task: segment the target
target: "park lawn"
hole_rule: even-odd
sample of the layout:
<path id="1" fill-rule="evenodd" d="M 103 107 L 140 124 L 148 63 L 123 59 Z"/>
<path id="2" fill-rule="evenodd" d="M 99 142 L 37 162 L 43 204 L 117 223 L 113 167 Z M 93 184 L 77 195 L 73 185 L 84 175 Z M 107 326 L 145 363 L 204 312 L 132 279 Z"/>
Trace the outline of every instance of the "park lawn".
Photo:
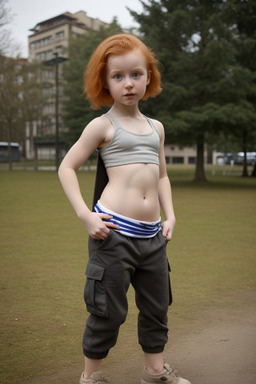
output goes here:
<path id="1" fill-rule="evenodd" d="M 87 260 L 87 233 L 77 218 L 62 191 L 56 172 L 0 171 L 0 261 L 1 323 L 0 382 L 4 384 L 45 383 L 76 383 L 83 368 L 81 341 L 84 326 L 87 315 L 83 301 L 84 273 Z M 192 170 L 181 168 L 170 169 L 177 222 L 173 240 L 168 245 L 168 256 L 172 269 L 171 276 L 174 301 L 169 314 L 171 333 L 187 332 L 196 318 L 212 306 L 236 305 L 235 297 L 245 291 L 256 291 L 256 278 L 255 230 L 256 224 L 256 180 L 252 178 L 243 179 L 239 176 L 208 173 L 209 183 L 192 183 Z M 130 307 L 127 322 L 122 327 L 119 343 L 109 356 L 110 361 L 122 361 L 122 357 L 133 353 L 135 343 L 137 346 L 136 325 L 137 310 L 134 301 L 134 294 L 131 288 L 129 294 Z M 82 191 L 87 203 L 91 205 L 95 173 L 91 172 L 78 172 Z M 125 341 L 125 348 L 120 347 Z"/>

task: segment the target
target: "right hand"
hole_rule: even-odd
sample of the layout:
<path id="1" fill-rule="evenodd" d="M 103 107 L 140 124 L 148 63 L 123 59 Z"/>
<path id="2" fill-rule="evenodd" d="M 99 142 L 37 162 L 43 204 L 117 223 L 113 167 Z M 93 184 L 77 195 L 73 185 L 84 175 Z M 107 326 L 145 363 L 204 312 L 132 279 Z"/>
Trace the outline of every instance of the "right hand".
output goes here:
<path id="1" fill-rule="evenodd" d="M 109 228 L 118 229 L 119 229 L 119 226 L 113 223 L 103 221 L 105 220 L 103 219 L 107 220 L 112 218 L 112 216 L 107 214 L 92 212 L 89 213 L 91 214 L 85 216 L 83 215 L 80 216 L 80 220 L 82 221 L 91 237 L 98 240 L 102 240 L 106 239 L 109 233 Z"/>

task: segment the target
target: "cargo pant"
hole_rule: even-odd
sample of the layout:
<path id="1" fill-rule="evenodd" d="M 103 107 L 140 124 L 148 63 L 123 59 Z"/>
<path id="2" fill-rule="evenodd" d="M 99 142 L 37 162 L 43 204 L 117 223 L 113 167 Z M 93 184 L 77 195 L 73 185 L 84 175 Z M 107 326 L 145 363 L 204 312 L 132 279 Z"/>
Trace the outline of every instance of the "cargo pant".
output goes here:
<path id="1" fill-rule="evenodd" d="M 84 297 L 89 315 L 86 324 L 83 340 L 83 351 L 85 356 L 91 359 L 102 359 L 106 357 L 109 351 L 116 343 L 120 325 L 125 321 L 128 309 L 127 292 L 131 283 L 134 288 L 136 303 L 139 310 L 138 321 L 138 338 L 143 351 L 149 353 L 159 353 L 163 351 L 168 338 L 167 316 L 168 308 L 172 301 L 171 289 L 169 275 L 169 264 L 166 257 L 166 240 L 159 231 L 155 237 L 146 239 L 127 237 L 111 229 L 108 236 L 104 241 L 89 238 L 89 259 L 86 270 L 86 281 L 84 293 Z"/>

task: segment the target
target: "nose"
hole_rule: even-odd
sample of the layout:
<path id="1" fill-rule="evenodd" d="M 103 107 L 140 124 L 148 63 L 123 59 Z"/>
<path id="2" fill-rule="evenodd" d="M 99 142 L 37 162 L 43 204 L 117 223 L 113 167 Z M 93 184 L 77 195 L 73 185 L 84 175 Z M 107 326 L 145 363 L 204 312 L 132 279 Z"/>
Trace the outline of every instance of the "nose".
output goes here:
<path id="1" fill-rule="evenodd" d="M 127 76 L 125 80 L 125 88 L 130 89 L 133 87 L 133 83 L 131 78 L 129 77 L 131 76 Z"/>

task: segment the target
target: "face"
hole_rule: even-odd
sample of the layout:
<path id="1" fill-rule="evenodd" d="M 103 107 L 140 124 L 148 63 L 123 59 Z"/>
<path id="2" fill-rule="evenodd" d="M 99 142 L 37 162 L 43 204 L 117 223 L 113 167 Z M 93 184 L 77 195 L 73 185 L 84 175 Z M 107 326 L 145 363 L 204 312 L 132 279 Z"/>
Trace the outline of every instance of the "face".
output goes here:
<path id="1" fill-rule="evenodd" d="M 147 85 L 150 81 L 150 77 L 146 67 L 145 59 L 139 50 L 133 50 L 121 55 L 116 55 L 110 56 L 107 63 L 106 80 L 106 84 L 109 91 L 115 102 L 127 105 L 132 105 L 137 104 L 140 99 L 145 95 Z"/>

